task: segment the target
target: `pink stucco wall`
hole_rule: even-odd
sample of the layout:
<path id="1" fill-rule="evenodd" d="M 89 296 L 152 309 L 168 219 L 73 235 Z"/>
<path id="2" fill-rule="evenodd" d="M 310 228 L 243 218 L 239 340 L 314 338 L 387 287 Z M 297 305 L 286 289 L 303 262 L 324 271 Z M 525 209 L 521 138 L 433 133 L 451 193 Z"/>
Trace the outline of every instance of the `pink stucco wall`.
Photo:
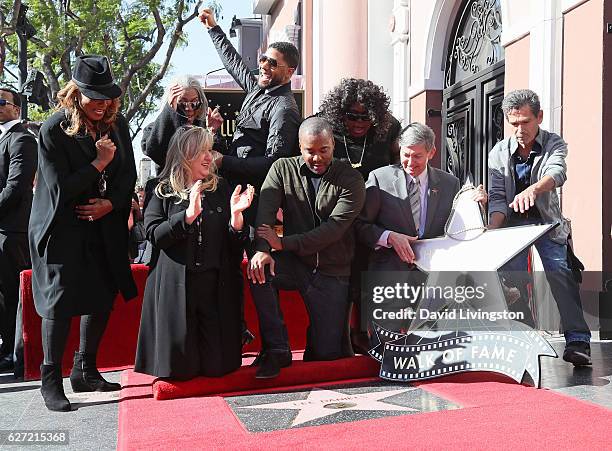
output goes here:
<path id="1" fill-rule="evenodd" d="M 294 14 L 298 4 L 298 0 L 279 0 L 271 12 L 271 25 L 268 34 L 281 33 L 285 32 L 285 27 L 289 24 L 294 24 Z"/>
<path id="2" fill-rule="evenodd" d="M 442 117 L 437 115 L 427 116 L 427 110 L 430 109 L 440 111 L 442 103 L 442 90 L 427 90 L 418 94 L 410 99 L 410 122 L 416 121 L 427 125 L 432 128 L 436 136 L 435 143 L 437 151 L 431 164 L 435 167 L 440 168 L 441 164 L 440 157 L 441 153 L 441 131 Z"/>
<path id="3" fill-rule="evenodd" d="M 334 0 L 332 1 L 320 1 L 319 17 L 312 20 L 319 20 L 319 41 L 321 45 L 315 50 L 319 52 L 319 72 L 313 76 L 320 76 L 320 92 L 324 94 L 337 84 L 344 77 L 367 78 L 368 47 L 367 42 L 368 25 L 367 20 L 367 0 Z"/>
<path id="4" fill-rule="evenodd" d="M 313 115 L 313 97 L 312 93 L 313 87 L 313 47 L 312 43 L 313 37 L 313 0 L 303 0 L 303 19 L 302 40 L 303 44 L 302 51 L 302 71 L 305 75 L 304 79 L 305 101 L 305 116 Z"/>
<path id="5" fill-rule="evenodd" d="M 529 69 L 530 47 L 530 35 L 526 35 L 508 45 L 504 48 L 505 52 L 505 69 L 504 88 L 505 94 L 517 89 L 524 89 L 529 87 Z M 505 136 L 509 136 L 510 131 L 508 123 L 504 121 Z"/>
<path id="6" fill-rule="evenodd" d="M 564 215 L 572 220 L 574 240 L 577 253 L 584 263 L 587 270 L 596 271 L 602 270 L 602 235 L 610 232 L 602 229 L 602 211 L 604 207 L 602 200 L 602 173 L 602 96 L 603 42 L 602 38 L 603 16 L 603 0 L 591 0 L 564 14 L 563 77 L 563 108 L 562 125 L 563 137 L 568 144 L 567 171 L 568 179 L 563 188 L 562 206 Z"/>

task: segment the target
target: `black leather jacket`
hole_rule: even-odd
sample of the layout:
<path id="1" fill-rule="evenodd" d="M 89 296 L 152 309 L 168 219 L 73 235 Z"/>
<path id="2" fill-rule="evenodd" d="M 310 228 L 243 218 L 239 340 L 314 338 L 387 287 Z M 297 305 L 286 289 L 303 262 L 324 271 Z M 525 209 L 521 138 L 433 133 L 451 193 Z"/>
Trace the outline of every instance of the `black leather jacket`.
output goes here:
<path id="1" fill-rule="evenodd" d="M 228 155 L 223 158 L 223 173 L 233 185 L 250 183 L 259 191 L 269 169 L 277 158 L 298 155 L 297 137 L 300 120 L 299 111 L 289 83 L 270 90 L 258 86 L 256 77 L 252 74 L 219 26 L 215 26 L 208 31 L 226 69 L 247 94 L 236 122 L 236 128 Z"/>

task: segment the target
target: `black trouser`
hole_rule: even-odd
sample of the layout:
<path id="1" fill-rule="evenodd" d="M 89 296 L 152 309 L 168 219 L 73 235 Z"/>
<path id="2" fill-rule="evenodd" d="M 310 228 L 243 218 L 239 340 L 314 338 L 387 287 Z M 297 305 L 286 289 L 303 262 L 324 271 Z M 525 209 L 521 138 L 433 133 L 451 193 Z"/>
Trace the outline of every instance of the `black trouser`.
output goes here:
<path id="1" fill-rule="evenodd" d="M 0 348 L 0 356 L 13 353 L 15 338 L 16 316 L 19 297 L 19 273 L 30 266 L 27 238 L 27 234 L 23 233 L 10 233 L 0 232 L 0 336 L 2 339 L 2 344 Z"/>
<path id="2" fill-rule="evenodd" d="M 224 350 L 222 339 L 222 326 L 218 304 L 219 270 L 209 270 L 202 272 L 186 271 L 186 333 L 185 354 L 191 362 L 186 362 L 184 374 L 177 374 L 178 379 L 184 378 L 188 379 L 199 375 L 208 376 L 221 376 L 227 372 L 224 368 L 222 354 Z"/>
<path id="3" fill-rule="evenodd" d="M 368 270 L 369 257 L 372 249 L 362 244 L 357 243 L 355 247 L 355 253 L 351 265 L 351 273 L 349 281 L 349 306 L 343 339 L 343 354 L 346 356 L 354 356 L 353 347 L 351 343 L 353 335 L 364 334 L 367 338 L 367 323 L 362 320 L 366 316 L 362 314 L 361 293 L 361 285 L 362 273 Z M 359 320 L 356 326 L 351 327 L 351 319 L 353 315 L 352 310 Z"/>
<path id="4" fill-rule="evenodd" d="M 71 318 L 53 319 L 43 318 L 41 327 L 44 358 L 44 365 L 50 365 L 61 366 L 63 355 L 70 330 Z M 80 317 L 80 333 L 79 352 L 92 355 L 96 355 L 104 332 L 108 323 L 110 315 L 110 311 L 88 315 L 84 315 Z"/>
<path id="5" fill-rule="evenodd" d="M 313 270 L 305 265 L 290 252 L 276 252 L 271 255 L 275 261 L 275 276 L 266 275 L 266 282 L 262 284 L 251 283 L 250 287 L 257 311 L 264 351 L 281 352 L 289 350 L 288 334 L 280 307 L 278 290 L 298 290 L 303 298 L 310 320 L 307 335 L 307 342 L 304 360 L 330 360 L 342 357 L 342 338 L 348 306 L 348 277 L 329 276 Z"/>

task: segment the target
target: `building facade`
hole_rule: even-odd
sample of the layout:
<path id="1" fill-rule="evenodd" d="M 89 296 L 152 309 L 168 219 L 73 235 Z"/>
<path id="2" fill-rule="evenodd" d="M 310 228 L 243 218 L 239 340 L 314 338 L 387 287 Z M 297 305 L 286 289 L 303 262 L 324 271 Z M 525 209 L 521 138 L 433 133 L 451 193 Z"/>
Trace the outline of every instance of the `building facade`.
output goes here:
<path id="1" fill-rule="evenodd" d="M 520 88 L 530 88 L 540 95 L 544 117 L 542 127 L 560 134 L 569 143 L 568 180 L 561 191 L 563 213 L 572 220 L 575 248 L 589 271 L 612 271 L 612 217 L 610 181 L 612 131 L 604 125 L 610 122 L 612 105 L 609 99 L 612 89 L 609 80 L 612 61 L 612 2 L 599 0 L 253 0 L 254 13 L 262 14 L 264 25 L 264 49 L 268 42 L 286 39 L 298 44 L 302 52 L 302 85 L 305 91 L 306 114 L 317 111 L 322 96 L 345 76 L 368 78 L 385 87 L 392 99 L 393 113 L 402 121 L 422 121 L 434 128 L 438 137 L 438 165 L 462 178 L 468 175 L 478 182 L 485 182 L 487 152 L 506 132 L 500 106 L 504 93 Z"/>

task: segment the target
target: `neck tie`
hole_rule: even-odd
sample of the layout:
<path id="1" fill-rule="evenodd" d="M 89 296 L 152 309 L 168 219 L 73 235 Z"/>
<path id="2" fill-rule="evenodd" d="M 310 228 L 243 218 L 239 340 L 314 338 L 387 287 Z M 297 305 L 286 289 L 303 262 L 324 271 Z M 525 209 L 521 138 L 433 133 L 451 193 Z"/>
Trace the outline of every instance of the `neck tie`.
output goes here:
<path id="1" fill-rule="evenodd" d="M 420 183 L 418 178 L 416 178 L 411 181 L 409 189 L 409 195 L 410 203 L 417 235 L 419 234 L 420 226 L 420 211 L 421 207 L 420 196 Z"/>

